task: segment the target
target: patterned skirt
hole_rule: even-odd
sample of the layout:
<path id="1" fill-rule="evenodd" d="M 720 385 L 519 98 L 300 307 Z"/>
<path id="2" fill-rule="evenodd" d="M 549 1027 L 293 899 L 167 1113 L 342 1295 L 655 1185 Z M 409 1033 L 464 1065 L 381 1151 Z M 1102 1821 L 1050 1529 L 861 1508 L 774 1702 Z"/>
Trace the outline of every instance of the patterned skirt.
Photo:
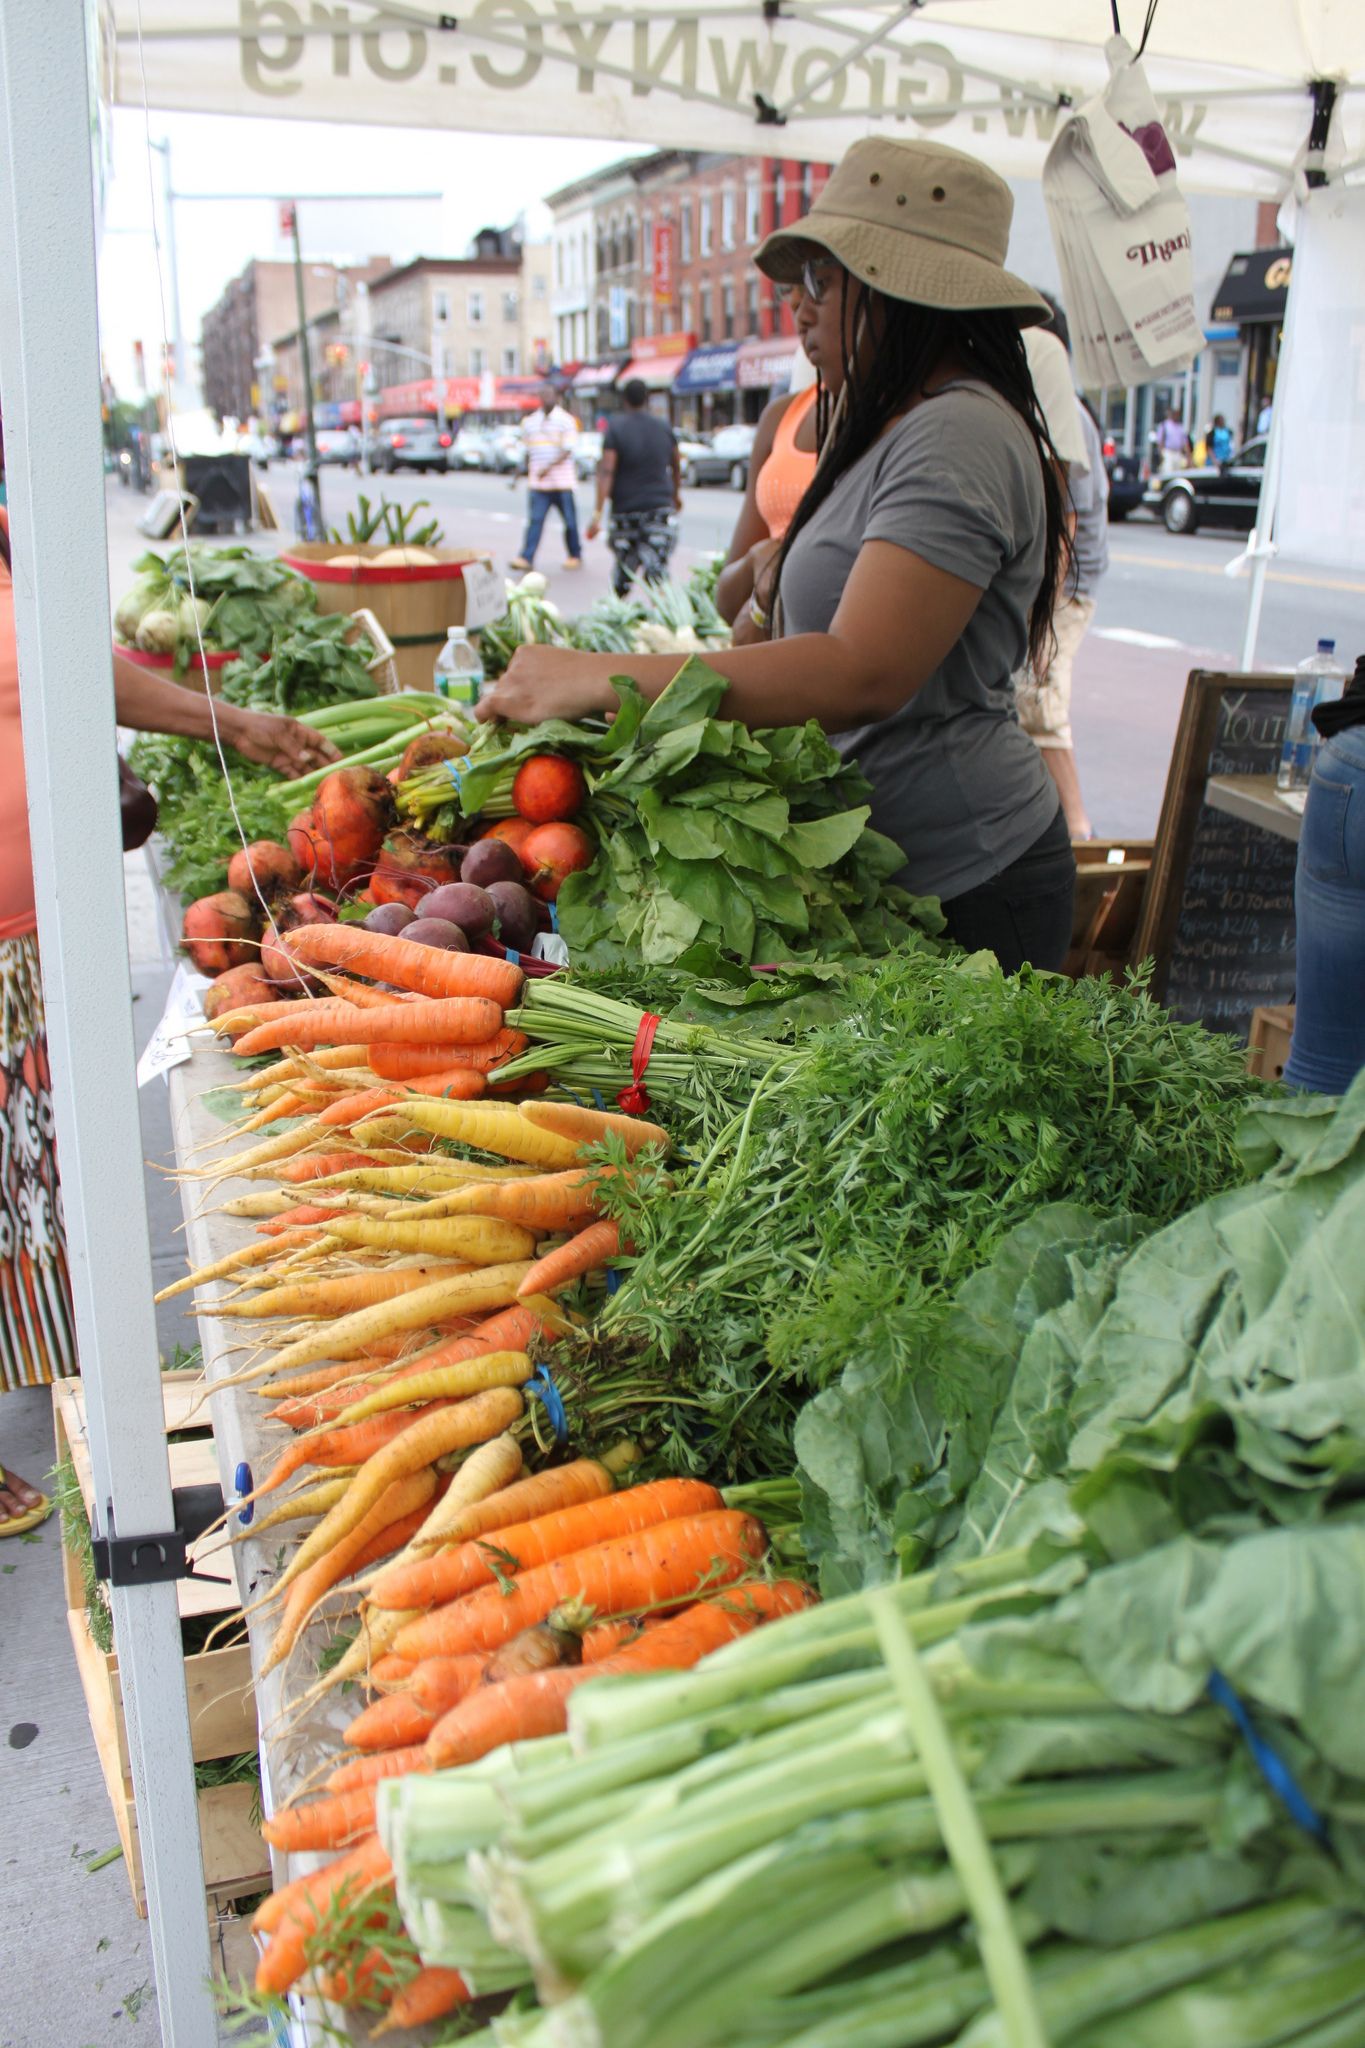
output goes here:
<path id="1" fill-rule="evenodd" d="M 0 1391 L 49 1383 L 78 1371 L 55 1136 L 37 936 L 0 940 Z"/>

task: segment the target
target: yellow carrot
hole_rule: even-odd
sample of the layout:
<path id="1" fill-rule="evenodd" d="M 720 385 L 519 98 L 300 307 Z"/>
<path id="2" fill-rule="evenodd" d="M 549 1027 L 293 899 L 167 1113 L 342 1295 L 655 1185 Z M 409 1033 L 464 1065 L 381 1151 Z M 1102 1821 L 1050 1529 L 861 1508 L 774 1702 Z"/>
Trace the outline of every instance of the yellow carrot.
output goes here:
<path id="1" fill-rule="evenodd" d="M 419 1473 L 450 1452 L 487 1441 L 507 1429 L 523 1412 L 524 1402 L 516 1389 L 502 1385 L 417 1418 L 362 1465 L 342 1500 L 335 1504 L 294 1555 L 275 1587 L 281 1591 L 353 1529 L 396 1480 Z"/>
<path id="2" fill-rule="evenodd" d="M 515 1167 L 491 1167 L 432 1154 L 406 1163 L 387 1166 L 361 1167 L 319 1178 L 316 1184 L 319 1189 L 372 1192 L 414 1197 L 452 1191 L 485 1182 L 520 1177 L 523 1169 Z"/>
<path id="3" fill-rule="evenodd" d="M 232 1537 L 232 1542 L 241 1542 L 257 1536 L 271 1528 L 287 1521 L 320 1517 L 341 1499 L 354 1475 L 355 1468 L 347 1468 L 322 1483 L 308 1486 L 286 1500 L 259 1519 L 254 1518 L 250 1524 Z"/>
<path id="4" fill-rule="evenodd" d="M 532 1257 L 537 1243 L 532 1231 L 516 1224 L 474 1215 L 442 1219 L 371 1218 L 363 1216 L 339 1217 L 327 1225 L 328 1235 L 341 1242 L 488 1264 Z"/>
<path id="5" fill-rule="evenodd" d="M 479 1150 L 549 1168 L 573 1166 L 578 1156 L 578 1146 L 555 1134 L 538 1129 L 515 1113 L 515 1105 L 415 1100 L 405 1106 L 404 1117 L 411 1125 L 444 1139 L 460 1142 Z M 356 1127 L 359 1134 L 367 1138 L 371 1127 L 368 1121 Z"/>
<path id="6" fill-rule="evenodd" d="M 321 1280 L 292 1281 L 263 1288 L 246 1303 L 207 1304 L 202 1313 L 251 1319 L 306 1318 L 328 1318 L 379 1305 L 470 1269 L 466 1265 L 440 1261 L 429 1261 L 400 1268 L 344 1274 Z"/>
<path id="7" fill-rule="evenodd" d="M 247 1172 L 292 1156 L 307 1149 L 314 1141 L 316 1135 L 310 1121 L 244 1152 L 231 1155 L 209 1166 L 182 1170 L 188 1178 L 228 1177 Z"/>
<path id="8" fill-rule="evenodd" d="M 338 1428 L 390 1409 L 441 1399 L 463 1399 L 494 1386 L 522 1386 L 531 1378 L 534 1369 L 528 1354 L 503 1350 L 393 1380 L 347 1407 L 326 1425 Z"/>
<path id="9" fill-rule="evenodd" d="M 297 1205 L 297 1197 L 274 1191 L 263 1190 L 250 1193 L 233 1199 L 221 1205 L 220 1213 L 236 1218 L 254 1219 L 278 1216 Z"/>
<path id="10" fill-rule="evenodd" d="M 661 1126 L 632 1116 L 571 1103 L 543 1101 L 525 1101 L 518 1106 L 523 1119 L 580 1145 L 597 1143 L 609 1133 L 620 1136 L 631 1159 L 646 1146 L 655 1145 L 667 1152 L 671 1142 L 668 1134 Z"/>
<path id="11" fill-rule="evenodd" d="M 308 1064 L 322 1069 L 343 1068 L 365 1065 L 368 1052 L 367 1046 L 346 1045 L 319 1049 L 307 1056 L 290 1055 L 261 1070 L 257 1070 L 225 1085 L 244 1093 L 250 1093 L 266 1085 L 297 1078 L 306 1071 Z"/>
<path id="12" fill-rule="evenodd" d="M 457 1470 L 445 1495 L 435 1503 L 421 1528 L 397 1557 L 386 1561 L 383 1570 L 403 1565 L 448 1541 L 448 1531 L 459 1527 L 464 1517 L 517 1481 L 523 1468 L 523 1457 L 516 1437 L 505 1433 L 477 1447 Z"/>
<path id="13" fill-rule="evenodd" d="M 390 1334 L 510 1306 L 517 1298 L 517 1290 L 530 1265 L 526 1261 L 466 1271 L 388 1302 L 325 1323 L 282 1349 L 265 1366 L 250 1369 L 250 1378 L 294 1371 L 325 1358 L 339 1360 L 355 1356 L 365 1345 Z"/>
<path id="14" fill-rule="evenodd" d="M 281 1233 L 263 1241 L 252 1242 L 206 1267 L 198 1269 L 156 1293 L 153 1301 L 160 1303 L 188 1290 L 228 1277 L 242 1269 L 265 1263 L 313 1239 L 317 1234 L 314 1229 L 299 1229 Z"/>

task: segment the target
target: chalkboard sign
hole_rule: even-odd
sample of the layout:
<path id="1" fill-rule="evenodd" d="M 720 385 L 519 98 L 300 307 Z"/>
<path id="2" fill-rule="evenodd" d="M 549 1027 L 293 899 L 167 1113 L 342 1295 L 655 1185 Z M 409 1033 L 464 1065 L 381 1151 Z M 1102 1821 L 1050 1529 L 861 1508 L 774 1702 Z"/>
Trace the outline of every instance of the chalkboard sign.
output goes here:
<path id="1" fill-rule="evenodd" d="M 1156 838 L 1152 869 L 1131 958 L 1155 960 L 1154 991 L 1176 1017 L 1247 1038 L 1254 1009 L 1292 1001 L 1295 979 L 1294 887 L 1296 847 L 1266 830 L 1209 807 L 1203 793 L 1211 775 L 1273 775 L 1279 761 L 1292 686 L 1283 675 L 1234 675 L 1194 670 L 1188 681 Z"/>

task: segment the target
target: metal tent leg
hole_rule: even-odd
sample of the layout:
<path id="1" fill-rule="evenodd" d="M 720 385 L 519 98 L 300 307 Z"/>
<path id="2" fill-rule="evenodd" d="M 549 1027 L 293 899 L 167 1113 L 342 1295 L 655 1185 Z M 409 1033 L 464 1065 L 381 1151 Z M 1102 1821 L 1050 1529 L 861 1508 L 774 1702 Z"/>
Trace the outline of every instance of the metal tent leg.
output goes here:
<path id="1" fill-rule="evenodd" d="M 147 1227 L 143 1208 L 130 981 L 125 938 L 103 494 L 91 146 L 94 117 L 87 0 L 3 0 L 0 12 L 0 358 L 30 823 L 66 1223 L 96 1491 L 102 1522 L 112 1499 L 119 1535 L 159 1534 L 172 1527 Z M 111 1590 L 145 1874 L 163 2041 L 171 2048 L 213 2048 L 217 2032 L 208 1980 L 210 1957 L 176 1590 L 171 1582 Z"/>

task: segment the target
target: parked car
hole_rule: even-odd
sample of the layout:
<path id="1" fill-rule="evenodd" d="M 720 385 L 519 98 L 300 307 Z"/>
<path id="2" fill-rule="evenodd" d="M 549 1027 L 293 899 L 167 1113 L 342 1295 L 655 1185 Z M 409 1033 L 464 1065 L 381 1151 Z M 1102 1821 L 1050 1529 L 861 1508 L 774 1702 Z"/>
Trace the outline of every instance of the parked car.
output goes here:
<path id="1" fill-rule="evenodd" d="M 1142 503 L 1149 477 L 1149 466 L 1140 455 L 1119 451 L 1111 438 L 1105 438 L 1103 452 L 1109 484 L 1108 517 L 1111 522 L 1120 522 Z"/>
<path id="2" fill-rule="evenodd" d="M 512 424 L 492 428 L 490 435 L 490 459 L 487 466 L 500 474 L 525 473 L 527 466 L 527 454 L 521 428 Z"/>
<path id="3" fill-rule="evenodd" d="M 469 470 L 484 470 L 491 467 L 491 435 L 488 429 L 477 426 L 462 427 L 448 458 L 448 467 Z"/>
<path id="4" fill-rule="evenodd" d="M 357 431 L 352 428 L 318 430 L 314 436 L 319 464 L 332 464 L 349 466 L 358 465 L 361 454 L 361 440 Z"/>
<path id="5" fill-rule="evenodd" d="M 439 424 L 435 417 L 426 415 L 391 419 L 381 422 L 377 434 L 376 462 L 390 475 L 403 468 L 421 471 L 446 470 L 449 466 L 449 452 L 454 444 L 454 436 Z"/>
<path id="6" fill-rule="evenodd" d="M 574 450 L 575 471 L 580 480 L 586 480 L 595 476 L 601 457 L 605 437 L 595 430 L 584 430 L 579 433 Z"/>
<path id="7" fill-rule="evenodd" d="M 708 444 L 694 433 L 681 432 L 676 435 L 681 465 L 681 476 L 683 484 L 691 484 L 696 481 L 694 467 L 695 458 L 709 454 Z"/>
<path id="8" fill-rule="evenodd" d="M 1191 534 L 1201 525 L 1247 530 L 1254 526 L 1264 472 L 1266 442 L 1263 436 L 1248 443 L 1224 464 L 1209 462 L 1200 467 L 1190 467 L 1153 481 L 1143 496 L 1143 503 L 1158 513 L 1171 534 Z"/>
<path id="9" fill-rule="evenodd" d="M 751 425 L 734 425 L 718 430 L 708 444 L 684 460 L 684 481 L 697 484 L 729 483 L 732 488 L 744 490 L 747 480 L 749 460 L 756 436 L 756 428 Z"/>

